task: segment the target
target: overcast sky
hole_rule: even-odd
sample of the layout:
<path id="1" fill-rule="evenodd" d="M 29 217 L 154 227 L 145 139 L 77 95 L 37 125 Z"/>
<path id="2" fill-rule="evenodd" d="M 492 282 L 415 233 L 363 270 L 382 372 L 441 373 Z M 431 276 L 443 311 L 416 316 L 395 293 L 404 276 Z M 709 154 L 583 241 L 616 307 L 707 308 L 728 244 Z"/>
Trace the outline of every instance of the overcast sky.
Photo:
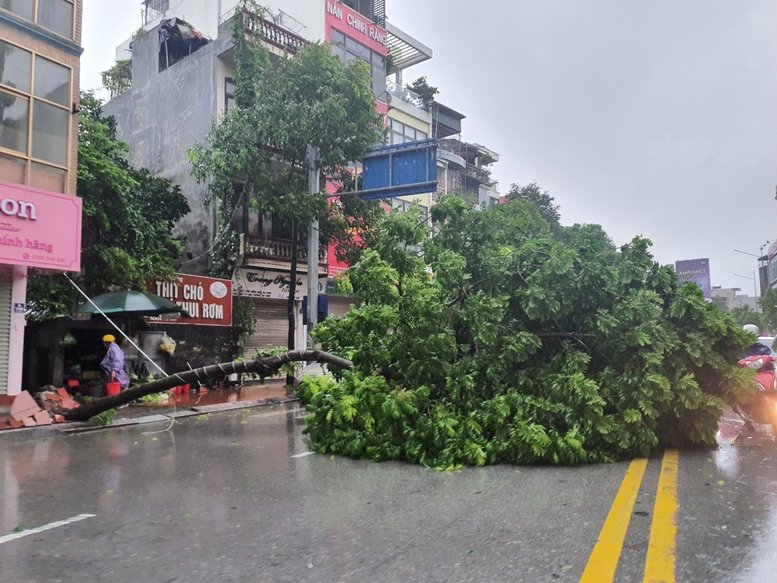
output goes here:
<path id="1" fill-rule="evenodd" d="M 777 240 L 777 167 L 777 3 L 773 0 L 643 0 L 635 3 L 618 0 L 478 0 L 386 0 L 389 20 L 434 50 L 434 59 L 405 72 L 406 83 L 423 74 L 441 91 L 439 100 L 466 115 L 463 137 L 502 154 L 494 172 L 504 194 L 512 183 L 539 182 L 562 207 L 562 223 L 600 223 L 619 245 L 640 234 L 653 240 L 656 259 L 666 264 L 681 259 L 710 257 L 713 284 L 739 287 L 752 296 L 753 283 L 734 274 L 752 277 L 756 259 L 733 252 L 737 249 L 756 254 L 765 242 Z M 139 0 L 85 0 L 82 87 L 99 87 L 99 72 L 113 64 L 114 48 L 140 26 Z"/>

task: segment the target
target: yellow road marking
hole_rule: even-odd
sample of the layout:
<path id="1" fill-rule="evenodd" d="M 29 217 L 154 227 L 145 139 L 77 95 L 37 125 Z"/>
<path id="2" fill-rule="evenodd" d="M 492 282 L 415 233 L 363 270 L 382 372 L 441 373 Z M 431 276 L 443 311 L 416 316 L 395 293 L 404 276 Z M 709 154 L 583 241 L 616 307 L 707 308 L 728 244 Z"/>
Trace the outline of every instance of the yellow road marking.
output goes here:
<path id="1" fill-rule="evenodd" d="M 644 583 L 675 583 L 675 576 L 676 514 L 678 508 L 677 499 L 677 485 L 679 461 L 679 452 L 675 450 L 665 451 L 658 487 L 651 529 L 644 579 Z"/>
<path id="2" fill-rule="evenodd" d="M 609 583 L 613 580 L 625 537 L 637 496 L 647 464 L 647 459 L 636 459 L 631 463 L 601 531 L 597 542 L 581 579 L 579 583 Z"/>

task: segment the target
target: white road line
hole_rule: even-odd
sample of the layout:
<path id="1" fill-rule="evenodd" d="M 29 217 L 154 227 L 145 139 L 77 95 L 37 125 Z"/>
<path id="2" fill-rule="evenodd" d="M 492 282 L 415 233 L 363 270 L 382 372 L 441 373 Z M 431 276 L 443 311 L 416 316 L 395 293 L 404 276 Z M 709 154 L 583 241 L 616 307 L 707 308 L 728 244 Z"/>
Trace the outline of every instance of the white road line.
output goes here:
<path id="1" fill-rule="evenodd" d="M 82 514 L 68 519 L 47 524 L 39 527 L 0 537 L 0 544 L 2 544 L 18 539 L 63 526 L 90 518 L 94 517 L 97 515 L 89 514 Z"/>
<path id="2" fill-rule="evenodd" d="M 316 454 L 314 453 L 316 452 L 309 451 L 307 452 L 306 452 L 298 454 L 291 456 L 291 458 L 301 458 Z"/>

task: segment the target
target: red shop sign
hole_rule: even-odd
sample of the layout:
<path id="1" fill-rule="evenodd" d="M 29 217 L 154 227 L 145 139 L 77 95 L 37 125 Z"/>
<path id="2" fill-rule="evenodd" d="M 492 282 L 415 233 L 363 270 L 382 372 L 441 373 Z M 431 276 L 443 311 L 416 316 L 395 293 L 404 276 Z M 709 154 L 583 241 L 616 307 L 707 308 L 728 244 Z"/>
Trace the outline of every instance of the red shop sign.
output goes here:
<path id="1" fill-rule="evenodd" d="M 164 317 L 154 318 L 147 318 L 151 322 L 159 322 L 180 324 L 218 326 L 232 326 L 232 281 L 184 274 L 178 274 L 170 281 L 154 280 L 149 285 L 150 292 L 165 298 L 184 308 L 191 317 L 182 317 L 175 320 L 170 320 Z"/>

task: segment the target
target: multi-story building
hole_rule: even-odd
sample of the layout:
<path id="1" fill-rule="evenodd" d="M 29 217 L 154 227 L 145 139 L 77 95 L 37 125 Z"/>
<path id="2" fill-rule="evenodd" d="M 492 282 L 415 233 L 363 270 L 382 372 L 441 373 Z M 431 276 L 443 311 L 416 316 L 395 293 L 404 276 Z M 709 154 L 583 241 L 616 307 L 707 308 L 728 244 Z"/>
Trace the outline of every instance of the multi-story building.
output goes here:
<path id="1" fill-rule="evenodd" d="M 133 165 L 141 166 L 180 185 L 193 211 L 178 224 L 175 232 L 184 238 L 190 259 L 184 271 L 200 272 L 207 268 L 208 254 L 216 235 L 216 220 L 212 209 L 205 205 L 205 188 L 193 179 L 187 150 L 196 142 L 203 143 L 214 121 L 231 108 L 235 89 L 231 31 L 237 0 L 145 0 L 143 9 L 146 33 L 117 47 L 117 60 L 131 59 L 131 85 L 105 105 L 104 112 L 116 118 L 119 136 L 131 145 Z M 420 98 L 402 86 L 403 71 L 433 57 L 433 51 L 386 20 L 384 0 L 261 0 L 268 11 L 258 22 L 257 41 L 265 43 L 275 60 L 291 56 L 308 42 L 322 41 L 332 44 L 332 51 L 347 63 L 360 59 L 369 65 L 378 110 L 386 116 L 387 141 L 391 144 L 422 140 L 441 134 L 434 127 L 433 113 L 426 110 Z M 287 325 L 286 291 L 281 283 L 290 269 L 291 249 L 287 227 L 268 215 L 260 215 L 245 205 L 236 213 L 234 224 L 242 239 L 235 279 L 235 289 L 251 295 L 254 282 L 260 281 L 264 290 L 255 290 L 255 317 L 260 324 L 256 337 L 247 343 L 250 349 L 285 345 Z M 345 267 L 337 263 L 332 249 L 321 248 L 318 274 L 307 273 L 307 249 L 298 249 L 300 280 L 305 290 L 307 277 L 318 277 L 324 290 L 327 279 Z M 171 18 L 183 18 L 208 38 L 177 46 L 168 36 L 159 34 L 160 26 L 168 27 Z M 460 161 L 463 181 L 471 186 L 465 171 L 485 164 L 481 151 L 459 147 L 451 156 Z M 427 211 L 434 201 L 432 193 L 394 199 L 393 206 L 405 206 L 417 201 Z M 350 299 L 329 295 L 328 313 L 341 314 L 349 309 Z M 299 318 L 297 346 L 304 343 L 304 331 Z"/>
<path id="2" fill-rule="evenodd" d="M 193 211 L 178 224 L 176 233 L 183 237 L 191 259 L 184 271 L 201 272 L 207 267 L 208 250 L 213 246 L 217 221 L 205 202 L 205 188 L 193 179 L 187 151 L 196 142 L 204 142 L 212 123 L 231 108 L 235 88 L 231 33 L 236 0 L 195 0 L 165 1 L 149 0 L 144 3 L 146 33 L 117 48 L 117 59 L 131 59 L 131 86 L 105 105 L 104 112 L 116 118 L 119 136 L 131 145 L 133 165 L 141 166 L 180 185 Z M 373 0 L 268 0 L 261 3 L 270 11 L 259 22 L 258 38 L 268 47 L 274 60 L 291 56 L 307 42 L 324 41 L 332 44 L 332 50 L 347 63 L 359 59 L 369 63 L 378 110 L 390 119 L 401 120 L 416 139 L 430 135 L 430 113 L 412 104 L 397 99 L 389 93 L 387 83 L 387 58 L 389 46 L 404 56 L 394 61 L 397 68 L 410 66 L 431 57 L 431 51 L 386 21 L 383 1 Z M 287 228 L 273 217 L 256 213 L 246 205 L 236 213 L 235 225 L 242 239 L 235 279 L 237 289 L 254 296 L 255 316 L 260 325 L 256 337 L 248 342 L 248 349 L 285 345 L 288 322 L 286 308 L 287 288 L 282 284 L 290 269 L 291 249 Z M 180 17 L 213 40 L 178 48 L 158 34 L 161 22 Z M 338 268 L 330 250 L 321 248 L 318 274 L 307 274 L 307 249 L 298 249 L 300 281 L 304 290 L 308 276 L 318 277 L 322 288 Z M 330 296 L 328 313 L 344 313 L 349 307 L 350 299 Z M 297 344 L 305 343 L 300 313 Z"/>
<path id="3" fill-rule="evenodd" d="M 26 305 L 26 286 L 29 267 L 77 272 L 80 268 L 80 199 L 75 198 L 76 191 L 79 87 L 79 68 L 82 13 L 82 0 L 5 0 L 0 3 L 0 394 L 14 395 L 21 391 L 22 361 Z"/>
<path id="4" fill-rule="evenodd" d="M 721 286 L 712 286 L 712 297 L 713 301 L 717 300 L 729 310 L 737 308 L 747 307 L 754 312 L 761 312 L 757 297 L 752 297 L 745 294 L 739 294 L 742 288 L 724 288 Z"/>

